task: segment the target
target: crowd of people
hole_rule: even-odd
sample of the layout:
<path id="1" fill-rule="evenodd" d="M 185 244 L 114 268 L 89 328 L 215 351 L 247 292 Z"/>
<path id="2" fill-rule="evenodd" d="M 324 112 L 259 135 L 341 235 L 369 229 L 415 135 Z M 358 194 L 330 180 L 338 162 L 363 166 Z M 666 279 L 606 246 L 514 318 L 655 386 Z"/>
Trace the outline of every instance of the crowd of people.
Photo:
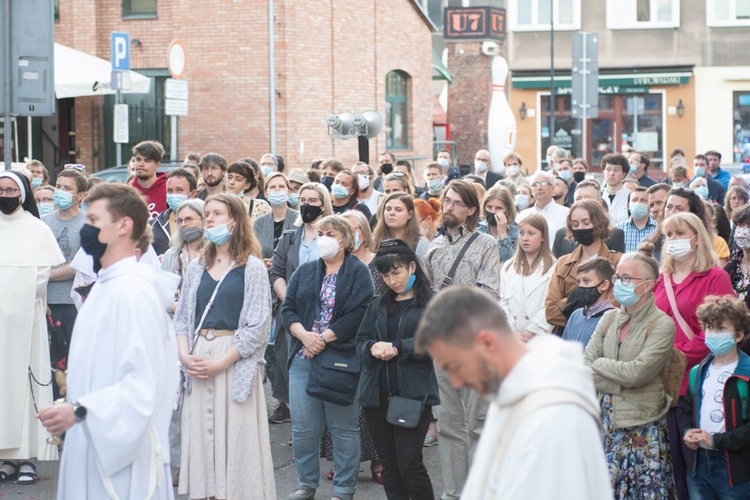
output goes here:
<path id="1" fill-rule="evenodd" d="M 750 366 L 745 339 L 750 318 L 750 189 L 745 180 L 722 169 L 718 151 L 695 155 L 691 163 L 676 149 L 660 180 L 649 177 L 650 157 L 638 152 L 604 155 L 600 175 L 562 149 L 550 147 L 545 168 L 528 168 L 514 152 L 494 167 L 486 150 L 476 151 L 472 172 L 462 176 L 450 151 L 443 150 L 417 174 L 410 162 L 384 152 L 376 165 L 319 159 L 307 169 L 287 168 L 279 155 L 229 162 L 218 153 L 188 154 L 182 167 L 162 172 L 163 146 L 152 140 L 135 145 L 127 183 L 103 183 L 78 164 L 65 165 L 53 178 L 39 161 L 0 175 L 0 279 L 15 286 L 0 288 L 0 323 L 15 335 L 0 337 L 0 401 L 0 482 L 36 483 L 36 461 L 57 459 L 56 436 L 64 435 L 60 497 L 172 498 L 171 486 L 192 498 L 277 498 L 268 425 L 290 422 L 297 484 L 288 486 L 290 500 L 314 498 L 323 476 L 332 482 L 333 499 L 350 500 L 355 495 L 361 462 L 369 462 L 372 477 L 392 499 L 473 498 L 750 498 Z M 438 445 L 444 491 L 436 492 L 423 460 L 423 447 Z M 262 386 L 267 379 L 277 404 L 269 411 Z M 532 472 L 545 464 L 556 471 L 544 482 Z M 322 456 L 333 463 L 322 473 Z"/>

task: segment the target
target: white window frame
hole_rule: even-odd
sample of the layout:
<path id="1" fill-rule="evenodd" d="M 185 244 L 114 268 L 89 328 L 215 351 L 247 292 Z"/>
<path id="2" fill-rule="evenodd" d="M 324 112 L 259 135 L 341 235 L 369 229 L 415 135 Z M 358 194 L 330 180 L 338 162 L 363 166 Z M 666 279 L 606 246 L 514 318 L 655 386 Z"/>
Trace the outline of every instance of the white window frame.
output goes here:
<path id="1" fill-rule="evenodd" d="M 672 6 L 672 18 L 668 21 L 637 21 L 637 0 L 607 0 L 607 28 L 613 30 L 640 29 L 672 29 L 680 27 L 680 0 L 671 0 Z M 655 1 L 652 6 L 651 19 L 657 18 L 657 7 Z M 629 11 L 627 16 L 621 15 L 623 8 Z"/>
<path id="2" fill-rule="evenodd" d="M 543 1 L 546 2 L 550 0 L 532 0 L 532 24 L 527 24 L 519 25 L 518 20 L 518 3 L 525 0 L 508 0 L 508 5 L 507 12 L 509 15 L 509 26 L 511 31 L 520 32 L 527 32 L 550 31 L 550 23 L 538 23 L 538 4 Z M 559 0 L 554 0 L 552 14 L 554 22 L 554 31 L 576 31 L 581 29 L 581 0 L 573 0 L 573 23 L 563 24 L 559 23 L 560 15 Z"/>
<path id="3" fill-rule="evenodd" d="M 706 4 L 707 26 L 712 27 L 735 27 L 750 26 L 750 19 L 742 19 L 740 20 L 736 19 L 736 4 L 737 0 L 730 0 L 729 10 L 730 10 L 730 20 L 716 20 L 714 16 L 715 10 L 716 9 L 715 0 L 707 0 Z"/>

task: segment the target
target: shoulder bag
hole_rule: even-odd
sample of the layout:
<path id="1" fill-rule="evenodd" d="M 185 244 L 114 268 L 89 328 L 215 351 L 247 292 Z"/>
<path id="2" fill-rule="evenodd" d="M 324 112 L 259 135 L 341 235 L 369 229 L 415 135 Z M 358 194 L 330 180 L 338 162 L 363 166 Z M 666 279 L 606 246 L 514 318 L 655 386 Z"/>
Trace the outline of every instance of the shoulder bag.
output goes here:
<path id="1" fill-rule="evenodd" d="M 465 255 L 468 249 L 475 239 L 479 236 L 480 232 L 475 232 L 468 240 L 464 245 L 460 251 L 453 264 L 449 272 L 443 280 L 440 289 L 444 288 L 451 285 L 453 281 L 454 276 L 460 263 Z"/>
<path id="2" fill-rule="evenodd" d="M 666 294 L 674 316 L 678 324 L 681 328 L 688 339 L 688 340 L 692 341 L 695 335 L 680 313 L 676 303 L 674 291 L 671 280 L 671 276 L 667 274 L 663 274 Z"/>

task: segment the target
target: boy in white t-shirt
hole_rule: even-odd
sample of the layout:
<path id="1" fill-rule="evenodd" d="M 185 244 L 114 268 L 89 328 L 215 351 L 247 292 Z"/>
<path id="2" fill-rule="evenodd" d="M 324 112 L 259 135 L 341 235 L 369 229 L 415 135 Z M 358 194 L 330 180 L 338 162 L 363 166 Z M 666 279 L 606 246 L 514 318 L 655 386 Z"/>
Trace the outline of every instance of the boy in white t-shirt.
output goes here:
<path id="1" fill-rule="evenodd" d="M 738 350 L 738 345 L 745 337 L 744 327 L 750 324 L 750 312 L 742 300 L 732 297 L 721 297 L 709 296 L 697 310 L 697 315 L 705 334 L 705 343 L 712 353 L 690 371 L 688 391 L 680 401 L 681 414 L 679 422 L 684 442 L 691 451 L 688 467 L 688 487 L 691 498 L 750 499 L 750 425 L 749 408 L 750 357 Z"/>

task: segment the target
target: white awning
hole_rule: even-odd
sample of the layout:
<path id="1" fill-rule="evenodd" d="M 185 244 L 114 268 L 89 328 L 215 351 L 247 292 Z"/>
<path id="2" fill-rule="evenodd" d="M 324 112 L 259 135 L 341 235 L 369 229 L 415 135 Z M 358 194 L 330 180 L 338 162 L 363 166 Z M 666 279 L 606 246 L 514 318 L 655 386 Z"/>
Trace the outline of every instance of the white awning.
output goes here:
<path id="1" fill-rule="evenodd" d="M 111 72 L 111 63 L 105 60 L 60 44 L 54 43 L 54 66 L 55 94 L 57 99 L 87 96 L 115 94 L 115 90 L 110 88 Z M 150 93 L 150 78 L 134 71 L 130 71 L 131 89 L 121 93 Z"/>

